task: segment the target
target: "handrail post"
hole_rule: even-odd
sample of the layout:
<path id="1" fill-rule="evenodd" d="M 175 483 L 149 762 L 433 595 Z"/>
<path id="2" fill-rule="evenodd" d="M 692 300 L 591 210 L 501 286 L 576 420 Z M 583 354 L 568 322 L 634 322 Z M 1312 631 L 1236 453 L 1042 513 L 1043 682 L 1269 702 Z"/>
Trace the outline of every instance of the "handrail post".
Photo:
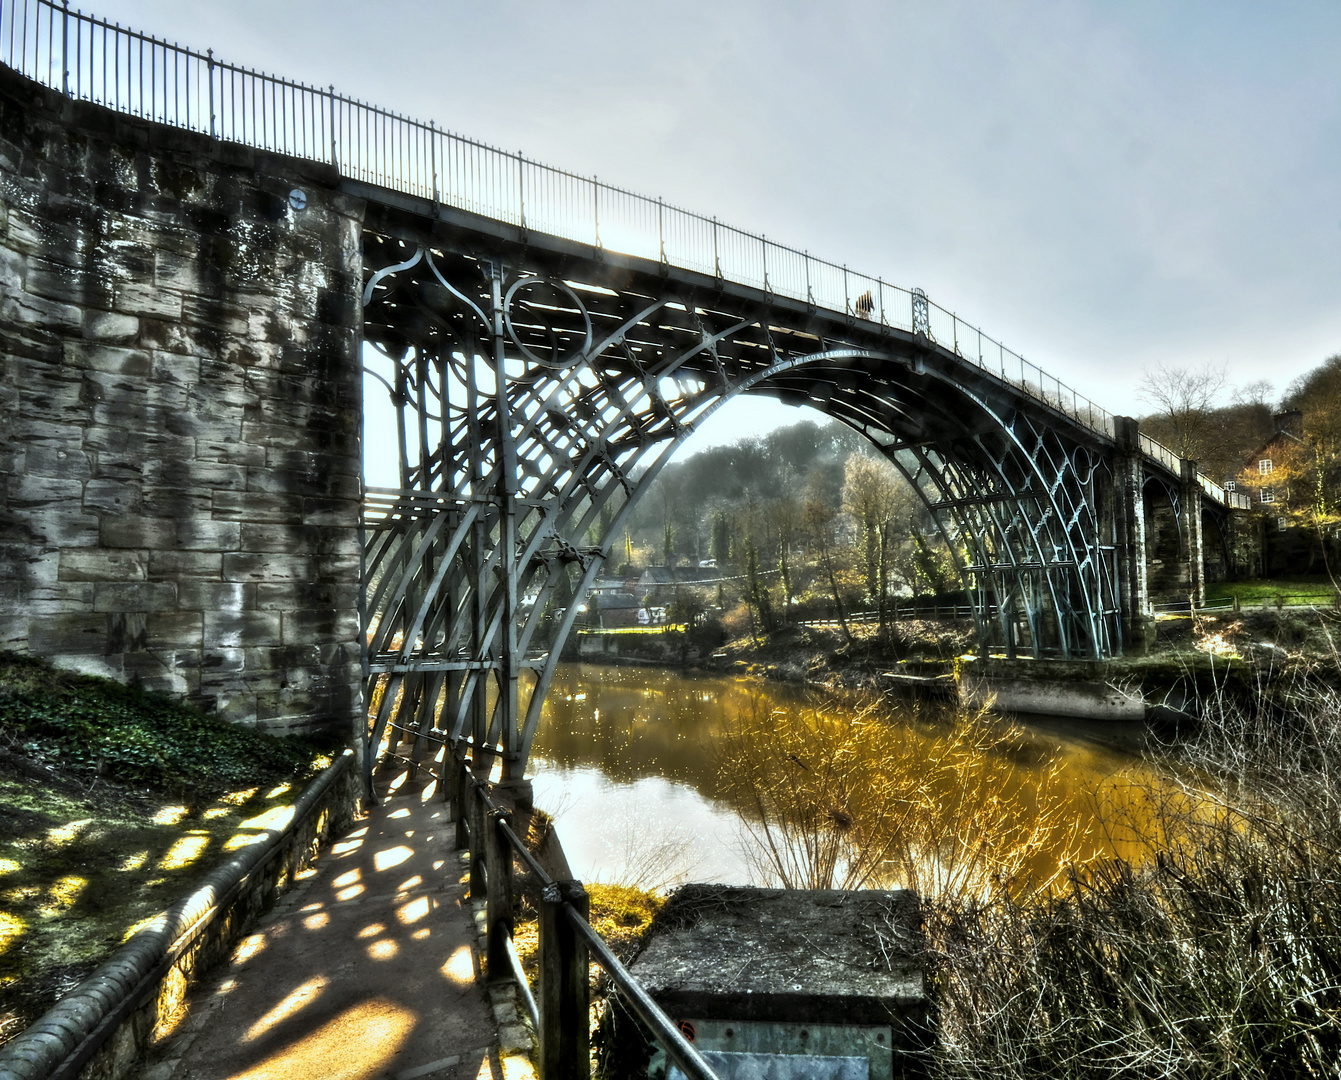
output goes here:
<path id="1" fill-rule="evenodd" d="M 486 810 L 482 796 L 481 781 L 473 775 L 466 778 L 465 798 L 469 831 L 469 891 L 473 900 L 486 896 L 486 884 L 485 861 L 488 842 Z"/>
<path id="2" fill-rule="evenodd" d="M 457 850 L 465 850 L 469 852 L 471 840 L 469 829 L 469 806 L 472 801 L 468 766 L 464 756 L 453 759 L 452 770 L 455 778 L 454 787 L 454 804 L 452 808 L 455 819 L 455 842 Z"/>
<path id="3" fill-rule="evenodd" d="M 214 64 L 212 48 L 207 50 L 207 67 L 209 83 L 210 138 L 217 138 L 216 129 L 214 80 Z"/>
<path id="4" fill-rule="evenodd" d="M 589 916 L 589 898 L 581 882 L 571 880 L 551 883 L 543 889 L 539 915 L 540 985 L 540 1080 L 589 1080 L 589 1010 L 590 1006 L 589 951 L 562 910 L 565 902 L 586 920 Z"/>
<path id="5" fill-rule="evenodd" d="M 69 98 L 68 36 L 68 27 L 69 13 L 68 8 L 69 0 L 63 0 L 62 39 L 62 61 L 63 83 L 63 94 Z"/>
<path id="6" fill-rule="evenodd" d="M 501 831 L 500 824 L 511 822 L 511 810 L 497 809 L 488 814 L 484 830 L 484 853 L 487 865 L 486 904 L 486 972 L 489 979 L 494 980 L 511 977 L 511 969 L 507 951 L 507 943 L 511 936 L 513 921 L 513 861 L 511 848 Z"/>
<path id="7" fill-rule="evenodd" d="M 330 116 L 331 164 L 339 170 L 339 164 L 337 146 L 336 114 L 335 105 L 335 90 L 334 85 L 330 84 L 328 90 L 329 95 L 328 99 Z"/>

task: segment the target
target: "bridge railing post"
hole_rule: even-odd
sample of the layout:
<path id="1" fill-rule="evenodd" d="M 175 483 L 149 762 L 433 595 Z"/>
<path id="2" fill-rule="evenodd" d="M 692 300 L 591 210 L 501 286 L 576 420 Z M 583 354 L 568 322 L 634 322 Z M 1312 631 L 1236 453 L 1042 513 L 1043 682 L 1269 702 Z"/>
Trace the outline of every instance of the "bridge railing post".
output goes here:
<path id="1" fill-rule="evenodd" d="M 468 786 L 464 796 L 469 832 L 469 876 L 468 887 L 472 898 L 487 895 L 486 853 L 487 849 L 487 810 L 476 786 L 479 781 L 473 775 L 466 780 Z"/>
<path id="2" fill-rule="evenodd" d="M 454 803 L 452 809 L 455 819 L 455 842 L 458 850 L 469 850 L 471 843 L 468 806 L 472 801 L 468 766 L 464 757 L 454 758 L 451 769 L 454 780 Z"/>
<path id="3" fill-rule="evenodd" d="M 511 965 L 507 950 L 511 936 L 513 920 L 513 894 L 514 880 L 512 851 L 499 826 L 511 822 L 511 811 L 499 809 L 485 814 L 482 831 L 486 877 L 486 972 L 489 979 L 494 980 L 511 977 Z"/>
<path id="4" fill-rule="evenodd" d="M 589 1010 L 590 1006 L 589 949 L 563 910 L 566 901 L 582 919 L 589 919 L 589 897 L 580 881 L 555 881 L 543 889 L 539 913 L 540 991 L 540 1080 L 589 1080 Z"/>

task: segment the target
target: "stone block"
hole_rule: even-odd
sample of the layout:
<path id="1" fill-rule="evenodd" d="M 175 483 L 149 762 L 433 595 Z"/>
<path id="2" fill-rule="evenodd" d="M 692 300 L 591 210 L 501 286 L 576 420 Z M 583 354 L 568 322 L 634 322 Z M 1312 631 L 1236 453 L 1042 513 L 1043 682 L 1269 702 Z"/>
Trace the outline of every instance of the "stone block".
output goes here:
<path id="1" fill-rule="evenodd" d="M 90 455 L 79 449 L 68 450 L 58 445 L 42 445 L 32 441 L 26 449 L 22 472 L 33 477 L 51 477 L 75 480 L 87 480 L 92 474 L 92 461 Z"/>
<path id="2" fill-rule="evenodd" d="M 141 501 L 141 487 L 135 483 L 115 480 L 93 479 L 85 482 L 83 496 L 83 506 L 85 510 L 118 515 L 132 514 L 139 506 Z"/>
<path id="3" fill-rule="evenodd" d="M 212 495 L 212 511 L 215 519 L 244 522 L 298 522 L 302 520 L 302 503 L 294 498 L 279 495 L 229 491 L 214 491 Z"/>
<path id="4" fill-rule="evenodd" d="M 143 549 L 165 549 L 173 547 L 177 538 L 178 524 L 176 519 L 163 517 L 143 517 L 132 515 L 106 515 L 101 520 L 101 542 L 108 547 Z"/>
<path id="5" fill-rule="evenodd" d="M 146 317 L 141 319 L 139 343 L 162 356 L 188 357 L 195 361 L 202 357 L 211 355 L 218 349 L 217 337 L 209 328 L 191 325 L 173 320 L 155 319 Z"/>
<path id="6" fill-rule="evenodd" d="M 182 321 L 188 325 L 206 327 L 219 336 L 242 337 L 247 331 L 250 313 L 246 307 L 234 301 L 202 296 L 187 291 L 182 298 Z"/>
<path id="7" fill-rule="evenodd" d="M 312 581 L 315 574 L 315 559 L 306 555 L 234 552 L 223 555 L 223 571 L 225 580 L 248 582 Z"/>
<path id="8" fill-rule="evenodd" d="M 35 259 L 29 266 L 25 276 L 24 287 L 27 292 L 51 301 L 82 307 L 110 308 L 112 298 L 110 284 L 106 279 L 92 271 L 71 268 Z"/>
<path id="9" fill-rule="evenodd" d="M 122 582 L 145 580 L 147 572 L 147 556 L 145 551 L 122 549 L 67 549 L 60 552 L 59 561 L 59 579 L 63 581 Z"/>
<path id="10" fill-rule="evenodd" d="M 201 612 L 187 611 L 154 612 L 148 615 L 146 629 L 147 647 L 151 649 L 170 650 L 198 650 L 202 648 L 203 638 L 203 616 Z M 190 658 L 192 663 L 198 663 L 198 659 Z"/>
<path id="11" fill-rule="evenodd" d="M 61 548 L 94 547 L 99 543 L 99 520 L 95 514 L 85 512 L 79 507 L 66 504 L 42 508 L 24 514 L 25 523 L 31 532 L 35 544 Z M 11 476 L 8 481 L 11 486 L 17 478 Z M 12 498 L 9 504 L 12 510 L 14 504 Z"/>
<path id="12" fill-rule="evenodd" d="M 191 488 L 166 487 L 150 485 L 145 490 L 141 510 L 147 515 L 158 517 L 170 516 L 183 521 L 193 517 L 208 517 L 213 506 L 209 491 L 199 491 Z"/>
<path id="13" fill-rule="evenodd" d="M 179 320 L 182 314 L 182 298 L 179 292 L 140 282 L 119 283 L 114 290 L 113 307 L 115 311 L 134 315 Z"/>
<path id="14" fill-rule="evenodd" d="M 142 381 L 150 375 L 152 368 L 152 356 L 148 351 L 109 344 L 75 340 L 64 342 L 64 361 L 69 368 L 122 377 L 132 381 L 123 385 L 132 390 L 139 390 L 142 386 Z M 108 396 L 100 387 L 100 398 Z M 111 383 L 115 387 L 121 384 Z"/>
<path id="15" fill-rule="evenodd" d="M 243 689 L 226 690 L 213 693 L 213 710 L 218 717 L 226 722 L 238 724 L 254 724 L 257 716 L 256 693 Z"/>
<path id="16" fill-rule="evenodd" d="M 297 523 L 267 523 L 259 524 L 245 523 L 240 526 L 240 547 L 242 551 L 257 552 L 298 552 L 315 555 L 321 551 L 321 530 L 313 529 Z"/>
<path id="17" fill-rule="evenodd" d="M 282 616 L 277 612 L 235 610 L 217 610 L 205 609 L 204 614 L 204 638 L 207 648 L 219 647 L 240 648 L 263 648 L 281 643 L 281 626 Z"/>
<path id="18" fill-rule="evenodd" d="M 82 311 L 78 306 L 50 300 L 25 292 L 14 292 L 0 297 L 0 322 L 15 327 L 32 328 L 47 332 L 71 332 L 79 330 L 82 324 Z"/>
<path id="19" fill-rule="evenodd" d="M 222 580 L 222 555 L 216 552 L 202 551 L 154 551 L 149 553 L 148 576 L 151 580 L 171 579 L 178 580 L 185 578 L 198 579 Z"/>
<path id="20" fill-rule="evenodd" d="M 178 488 L 199 488 L 211 490 L 245 490 L 247 471 L 245 467 L 191 459 L 165 459 L 157 457 L 146 463 L 144 475 L 146 483 Z M 190 440 L 190 444 L 194 449 L 194 440 Z"/>
<path id="21" fill-rule="evenodd" d="M 362 559 L 360 554 L 356 551 L 335 555 L 320 555 L 317 560 L 317 571 L 319 580 L 341 582 L 359 582 L 362 571 Z"/>
<path id="22" fill-rule="evenodd" d="M 120 612 L 127 611 L 160 612 L 173 610 L 178 602 L 175 584 L 170 582 L 133 582 L 129 583 L 100 583 L 95 585 L 94 600 L 94 612 Z"/>
<path id="23" fill-rule="evenodd" d="M 335 584 L 310 581 L 295 581 L 286 583 L 261 583 L 256 586 L 257 592 L 256 602 L 258 609 L 284 611 L 305 608 L 319 609 L 324 608 L 354 607 L 357 603 L 357 596 Z M 349 605 L 346 601 L 352 598 L 355 602 Z"/>
<path id="24" fill-rule="evenodd" d="M 49 657 L 65 654 L 104 655 L 107 635 L 107 620 L 105 615 L 80 612 L 70 613 L 33 615 L 28 621 L 28 651 L 35 655 Z"/>
<path id="25" fill-rule="evenodd" d="M 196 440 L 196 457 L 201 460 L 214 461 L 229 464 L 245 466 L 260 466 L 265 464 L 265 449 L 238 442 L 225 442 L 202 437 Z"/>
<path id="26" fill-rule="evenodd" d="M 178 582 L 178 606 L 182 609 L 209 611 L 214 610 L 238 611 L 255 605 L 255 585 L 230 582 L 186 580 Z"/>
<path id="27" fill-rule="evenodd" d="M 356 529 L 361 519 L 361 503 L 359 499 L 315 498 L 310 497 L 303 500 L 302 519 L 307 524 L 321 526 L 331 526 Z"/>
<path id="28" fill-rule="evenodd" d="M 136 340 L 140 331 L 140 319 L 136 316 L 113 312 L 108 312 L 90 309 L 84 312 L 82 330 L 84 338 L 89 341 L 119 343 L 130 343 Z"/>
<path id="29" fill-rule="evenodd" d="M 147 612 L 116 612 L 107 614 L 107 650 L 109 654 L 132 652 L 144 649 L 147 643 L 147 635 L 146 631 L 148 616 Z"/>
<path id="30" fill-rule="evenodd" d="M 217 521 L 212 518 L 192 515 L 181 519 L 178 526 L 177 543 L 180 548 L 187 550 L 218 551 L 238 550 L 241 546 L 241 523 L 234 521 Z"/>
<path id="31" fill-rule="evenodd" d="M 283 644 L 298 644 L 352 641 L 359 639 L 360 625 L 357 611 L 329 609 L 307 609 L 283 612 Z"/>
<path id="32" fill-rule="evenodd" d="M 77 509 L 83 506 L 84 481 L 77 477 L 47 476 L 25 474 L 9 477 L 7 496 L 8 504 L 11 510 L 40 508 L 44 511 L 56 508 Z"/>
<path id="33" fill-rule="evenodd" d="M 246 649 L 234 647 L 223 647 L 212 641 L 207 623 L 204 633 L 204 643 L 201 661 L 201 691 L 208 691 L 212 681 L 218 677 L 243 672 L 246 667 Z"/>

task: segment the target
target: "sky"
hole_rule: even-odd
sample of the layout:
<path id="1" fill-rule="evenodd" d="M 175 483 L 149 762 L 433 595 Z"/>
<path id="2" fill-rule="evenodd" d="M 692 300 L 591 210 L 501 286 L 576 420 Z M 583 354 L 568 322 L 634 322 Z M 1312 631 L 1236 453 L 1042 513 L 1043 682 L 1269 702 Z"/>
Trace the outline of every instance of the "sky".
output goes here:
<path id="1" fill-rule="evenodd" d="M 494 145 L 709 215 L 928 295 L 1115 413 L 1149 412 L 1137 389 L 1152 365 L 1224 367 L 1230 388 L 1267 379 L 1278 398 L 1293 379 L 1341 349 L 1341 9 L 1337 1 L 1097 0 L 813 2 L 682 0 L 674 4 L 497 0 L 488 4 L 405 0 L 218 0 L 203 6 L 172 0 L 94 0 L 93 12 L 219 56 L 345 92 Z M 718 421 L 735 438 L 753 420 Z M 776 405 L 762 417 L 796 414 Z"/>

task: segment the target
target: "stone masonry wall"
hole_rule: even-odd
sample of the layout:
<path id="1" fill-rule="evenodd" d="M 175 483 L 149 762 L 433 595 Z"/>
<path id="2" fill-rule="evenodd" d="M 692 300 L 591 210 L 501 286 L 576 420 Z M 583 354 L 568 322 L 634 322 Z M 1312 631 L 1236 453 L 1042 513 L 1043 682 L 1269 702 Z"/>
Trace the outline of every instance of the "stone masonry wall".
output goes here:
<path id="1" fill-rule="evenodd" d="M 358 637 L 360 474 L 360 288 L 362 204 L 340 194 L 335 170 L 230 145 L 67 100 L 0 67 L 0 646 L 184 697 L 228 718 L 279 733 L 335 727 L 350 732 L 361 704 Z"/>

